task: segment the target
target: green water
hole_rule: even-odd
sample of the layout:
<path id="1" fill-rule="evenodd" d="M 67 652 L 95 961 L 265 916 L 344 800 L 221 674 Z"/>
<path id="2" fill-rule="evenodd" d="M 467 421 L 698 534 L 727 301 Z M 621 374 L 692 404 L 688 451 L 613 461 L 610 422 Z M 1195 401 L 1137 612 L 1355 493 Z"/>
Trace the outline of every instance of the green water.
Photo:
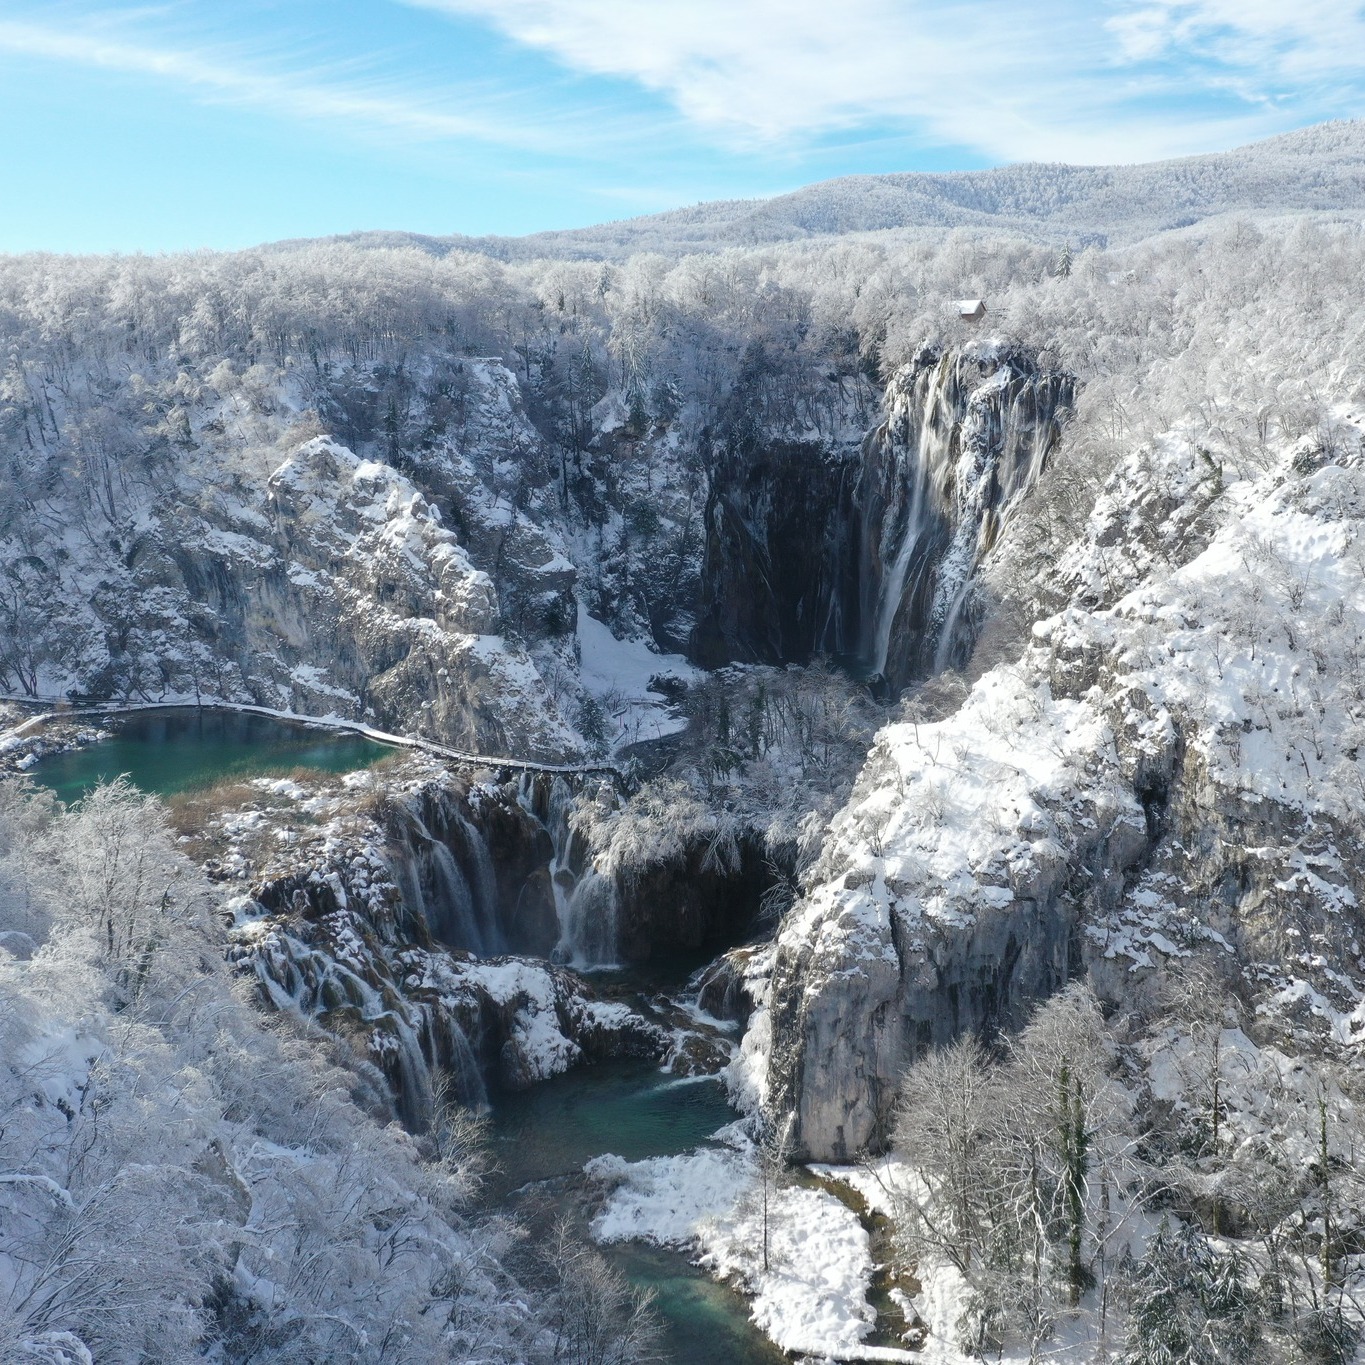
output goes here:
<path id="1" fill-rule="evenodd" d="M 142 790 L 161 796 L 169 796 L 210 786 L 223 780 L 286 773 L 296 768 L 338 773 L 366 767 L 395 752 L 393 748 L 345 731 L 335 731 L 270 717 L 242 713 L 183 708 L 134 713 L 100 722 L 113 733 L 106 741 L 43 759 L 32 768 L 32 776 L 66 802 L 78 800 L 100 782 L 125 774 Z"/>
<path id="2" fill-rule="evenodd" d="M 575 1174 L 590 1158 L 610 1152 L 632 1161 L 689 1151 L 734 1118 L 718 1079 L 674 1081 L 646 1063 L 612 1063 L 583 1069 L 495 1102 L 492 1119 L 494 1155 L 500 1167 L 491 1192 L 503 1199 L 527 1184 Z M 602 1248 L 609 1259 L 639 1287 L 652 1289 L 664 1332 L 664 1359 L 671 1365 L 775 1365 L 787 1359 L 751 1325 L 743 1297 L 690 1264 L 683 1254 L 638 1243 L 625 1243 Z"/>
<path id="3" fill-rule="evenodd" d="M 595 1156 L 610 1152 L 632 1161 L 690 1150 L 735 1118 L 718 1079 L 675 1081 L 648 1063 L 606 1063 L 572 1072 L 495 1102 L 493 1111 L 494 1153 L 499 1169 L 494 1188 L 507 1193 L 525 1184 L 574 1173 Z"/>
<path id="4" fill-rule="evenodd" d="M 654 1290 L 656 1309 L 663 1323 L 663 1358 L 671 1365 L 784 1365 L 788 1357 L 759 1332 L 750 1321 L 744 1300 L 734 1290 L 694 1267 L 679 1253 L 638 1243 L 623 1243 L 606 1249 L 613 1263 L 637 1286 Z"/>

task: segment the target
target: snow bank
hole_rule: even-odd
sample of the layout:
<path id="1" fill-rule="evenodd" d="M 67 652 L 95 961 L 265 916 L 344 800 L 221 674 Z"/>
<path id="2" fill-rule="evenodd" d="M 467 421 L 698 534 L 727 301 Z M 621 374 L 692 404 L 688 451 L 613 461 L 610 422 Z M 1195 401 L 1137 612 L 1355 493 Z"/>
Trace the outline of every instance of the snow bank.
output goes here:
<path id="1" fill-rule="evenodd" d="M 768 1265 L 764 1266 L 764 1213 L 760 1170 L 751 1145 L 739 1138 L 737 1147 L 705 1147 L 687 1154 L 630 1163 L 612 1155 L 598 1158 L 586 1167 L 587 1174 L 613 1187 L 592 1224 L 593 1236 L 600 1242 L 640 1240 L 697 1253 L 698 1262 L 716 1276 L 731 1281 L 751 1298 L 752 1320 L 776 1344 L 789 1353 L 842 1360 L 917 1360 L 911 1352 L 864 1345 L 876 1318 L 867 1298 L 873 1269 L 868 1236 L 855 1214 L 831 1193 L 786 1184 L 768 1187 Z"/>
<path id="2" fill-rule="evenodd" d="M 580 610 L 578 621 L 578 639 L 580 654 L 580 679 L 585 690 L 597 701 L 611 730 L 612 749 L 678 732 L 687 726 L 684 718 L 674 712 L 660 693 L 649 690 L 652 679 L 665 676 L 688 684 L 702 676 L 683 656 L 658 654 L 642 641 L 617 639 L 606 624 Z"/>

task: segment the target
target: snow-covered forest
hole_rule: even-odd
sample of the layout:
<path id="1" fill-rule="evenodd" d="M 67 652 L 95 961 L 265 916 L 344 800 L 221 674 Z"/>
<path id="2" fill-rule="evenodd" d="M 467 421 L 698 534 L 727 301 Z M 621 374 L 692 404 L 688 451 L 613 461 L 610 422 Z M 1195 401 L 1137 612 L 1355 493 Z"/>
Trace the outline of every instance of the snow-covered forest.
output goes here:
<path id="1" fill-rule="evenodd" d="M 474 1115 L 448 1103 L 419 1138 L 392 1121 L 382 1080 L 287 1012 L 264 1017 L 226 966 L 212 888 L 177 847 L 160 804 L 122 782 L 105 786 L 71 811 L 10 782 L 0 810 L 0 1036 L 3 1040 L 0 1140 L 0 1359 L 50 1362 L 235 1360 L 516 1361 L 615 1359 L 646 1331 L 639 1302 L 588 1246 L 568 1243 L 521 1253 L 518 1230 L 500 1219 L 464 1217 L 480 1182 L 484 1143 Z M 507 1269 L 521 1261 L 525 1284 Z"/>
<path id="2" fill-rule="evenodd" d="M 428 754 L 349 779 L 242 783 L 170 809 L 118 782 L 64 808 L 40 788 L 43 730 L 0 737 L 0 1320 L 3 1358 L 54 1362 L 402 1360 L 622 1362 L 659 1358 L 655 1310 L 580 1234 L 680 1248 L 750 1297 L 754 1321 L 786 1352 L 811 1359 L 1351 1362 L 1361 1341 L 1365 852 L 1360 748 L 1365 648 L 1365 230 L 1357 214 L 1280 201 L 1274 218 L 1221 215 L 1119 245 L 984 227 L 833 232 L 800 240 L 571 259 L 361 240 L 168 257 L 0 258 L 0 684 L 14 725 L 38 704 L 224 703 L 351 722 L 485 757 L 446 770 Z M 720 1071 L 740 1117 L 714 1144 L 636 1162 L 603 1153 L 576 1179 L 585 1225 L 535 1233 L 479 1196 L 488 1143 L 478 1104 L 582 1062 L 651 1052 L 680 1079 Z M 665 1018 L 593 998 L 589 969 L 706 952 L 713 960 Z M 59 717 L 48 732 L 73 745 L 92 739 Z M 983 323 L 959 317 L 960 298 L 986 299 Z"/>
<path id="3" fill-rule="evenodd" d="M 938 239 L 952 228 L 969 228 L 1053 244 L 1128 245 L 1152 234 L 1232 215 L 1269 219 L 1282 214 L 1357 212 L 1361 206 L 1359 121 L 1343 121 L 1313 126 L 1232 151 L 1146 164 L 1107 166 L 1024 163 L 982 171 L 845 176 L 765 200 L 720 201 L 582 229 L 536 233 L 524 238 L 422 237 L 394 232 L 353 234 L 349 239 L 375 245 L 417 244 L 427 251 L 474 250 L 509 261 L 547 257 L 621 259 L 650 250 L 671 254 L 900 228 Z"/>

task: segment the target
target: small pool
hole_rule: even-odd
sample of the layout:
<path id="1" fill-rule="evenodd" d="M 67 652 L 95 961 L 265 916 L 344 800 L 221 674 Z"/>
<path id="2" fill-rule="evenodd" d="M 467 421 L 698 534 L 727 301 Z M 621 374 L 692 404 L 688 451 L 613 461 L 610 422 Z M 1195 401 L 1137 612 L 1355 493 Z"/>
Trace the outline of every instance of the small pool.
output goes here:
<path id="1" fill-rule="evenodd" d="M 723 1087 L 717 1078 L 673 1080 L 652 1064 L 627 1062 L 583 1067 L 519 1093 L 495 1098 L 492 1115 L 494 1156 L 499 1169 L 494 1184 L 507 1193 L 527 1183 L 575 1173 L 591 1158 L 610 1152 L 631 1161 L 685 1152 L 737 1117 L 727 1103 Z"/>
<path id="2" fill-rule="evenodd" d="M 752 1325 L 745 1300 L 733 1289 L 690 1264 L 683 1254 L 641 1243 L 620 1243 L 603 1249 L 612 1263 L 638 1287 L 653 1290 L 655 1307 L 663 1326 L 662 1359 L 670 1365 L 785 1365 L 789 1358 Z"/>
<path id="3" fill-rule="evenodd" d="M 99 723 L 112 732 L 109 740 L 41 759 L 30 771 L 33 778 L 66 802 L 78 800 L 100 782 L 126 774 L 139 789 L 163 797 L 209 787 L 223 780 L 287 773 L 297 768 L 336 773 L 367 767 L 396 752 L 394 748 L 353 733 L 265 716 L 230 711 L 177 708 L 109 717 Z"/>

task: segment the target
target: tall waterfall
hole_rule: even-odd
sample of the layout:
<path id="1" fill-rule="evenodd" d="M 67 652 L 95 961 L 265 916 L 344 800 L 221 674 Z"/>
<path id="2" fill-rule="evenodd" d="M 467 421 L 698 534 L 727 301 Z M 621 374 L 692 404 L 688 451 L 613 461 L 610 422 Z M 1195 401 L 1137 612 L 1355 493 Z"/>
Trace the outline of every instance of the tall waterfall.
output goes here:
<path id="1" fill-rule="evenodd" d="M 1040 370 L 1032 359 L 1017 352 L 981 345 L 946 353 L 925 350 L 894 376 L 887 392 L 885 421 L 868 437 L 854 495 L 858 505 L 860 656 L 870 673 L 880 674 L 892 688 L 952 664 L 964 663 L 972 641 L 968 618 L 975 570 L 1026 492 L 1033 486 L 1059 436 L 1062 414 L 1072 401 L 1073 381 L 1065 374 Z"/>
<path id="2" fill-rule="evenodd" d="M 565 908 L 561 940 L 555 951 L 556 960 L 580 969 L 608 967 L 618 965 L 618 896 L 614 879 L 589 867 L 575 886 Z"/>
<path id="3" fill-rule="evenodd" d="M 1072 399 L 1074 382 L 1068 374 L 1042 369 L 1028 353 L 989 342 L 946 352 L 925 348 L 893 376 L 886 389 L 883 421 L 858 445 L 747 439 L 718 440 L 709 474 L 705 550 L 697 623 L 688 645 L 692 658 L 710 668 L 731 661 L 803 664 L 822 654 L 857 662 L 864 672 L 881 675 L 892 692 L 947 665 L 961 666 L 970 652 L 980 611 L 972 586 L 979 564 L 1042 471 Z"/>

